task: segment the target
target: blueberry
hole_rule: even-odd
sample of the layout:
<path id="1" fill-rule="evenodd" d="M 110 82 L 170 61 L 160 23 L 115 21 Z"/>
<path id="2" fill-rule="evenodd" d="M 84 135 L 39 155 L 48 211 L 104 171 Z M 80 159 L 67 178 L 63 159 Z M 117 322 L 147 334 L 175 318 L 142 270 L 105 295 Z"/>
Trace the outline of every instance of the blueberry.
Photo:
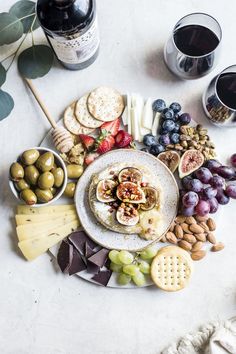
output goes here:
<path id="1" fill-rule="evenodd" d="M 175 123 L 175 126 L 173 130 L 174 133 L 178 133 L 180 129 L 180 124 L 179 123 Z"/>
<path id="2" fill-rule="evenodd" d="M 160 99 L 158 99 L 154 101 L 152 107 L 154 112 L 161 112 L 166 108 L 166 104 L 164 100 Z"/>
<path id="3" fill-rule="evenodd" d="M 168 134 L 168 131 L 164 129 L 161 127 L 160 130 L 160 135 L 163 135 Z"/>
<path id="4" fill-rule="evenodd" d="M 141 151 L 146 152 L 148 153 L 149 151 L 149 149 L 147 148 L 142 148 Z"/>
<path id="5" fill-rule="evenodd" d="M 157 143 L 156 138 L 151 134 L 146 134 L 143 139 L 143 144 L 147 146 L 152 146 L 152 145 Z"/>
<path id="6" fill-rule="evenodd" d="M 164 122 L 162 126 L 163 129 L 169 132 L 173 131 L 175 127 L 175 122 L 169 119 L 165 121 Z"/>
<path id="7" fill-rule="evenodd" d="M 178 144 L 180 140 L 180 135 L 177 133 L 173 133 L 173 135 L 172 133 L 170 137 L 171 143 L 176 144 Z"/>
<path id="8" fill-rule="evenodd" d="M 160 136 L 158 141 L 159 141 L 160 144 L 165 145 L 171 144 L 170 143 L 170 139 L 168 134 L 164 134 Z"/>
<path id="9" fill-rule="evenodd" d="M 179 103 L 175 102 L 174 102 L 168 107 L 170 108 L 176 113 L 181 111 L 181 105 Z"/>
<path id="10" fill-rule="evenodd" d="M 152 145 L 149 151 L 152 155 L 157 156 L 157 155 L 165 150 L 164 146 L 158 143 L 156 145 Z"/>
<path id="11" fill-rule="evenodd" d="M 187 125 L 191 122 L 191 118 L 189 114 L 188 113 L 184 113 L 180 115 L 179 119 L 179 123 L 182 125 Z"/>
<path id="12" fill-rule="evenodd" d="M 172 109 L 168 108 L 167 108 L 165 109 L 164 109 L 162 113 L 162 117 L 165 119 L 174 119 L 174 111 Z"/>

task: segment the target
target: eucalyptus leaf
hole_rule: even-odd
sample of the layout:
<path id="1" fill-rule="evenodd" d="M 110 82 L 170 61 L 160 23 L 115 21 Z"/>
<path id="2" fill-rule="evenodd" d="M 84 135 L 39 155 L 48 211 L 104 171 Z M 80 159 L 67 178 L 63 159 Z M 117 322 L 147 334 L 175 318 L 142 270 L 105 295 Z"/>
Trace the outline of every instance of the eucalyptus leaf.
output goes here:
<path id="1" fill-rule="evenodd" d="M 2 120 L 8 116 L 11 112 L 14 106 L 14 102 L 12 97 L 6 92 L 0 89 L 0 120 Z"/>
<path id="2" fill-rule="evenodd" d="M 21 53 L 18 58 L 18 68 L 22 76 L 31 79 L 35 79 L 43 76 L 47 74 L 51 68 L 53 63 L 54 55 L 53 51 L 49 46 L 43 45 L 35 45 L 29 48 L 28 48 Z"/>
<path id="3" fill-rule="evenodd" d="M 24 33 L 27 33 L 30 29 L 34 21 L 33 29 L 32 27 L 33 31 L 39 27 L 39 23 L 35 18 L 36 14 L 35 13 L 35 9 L 36 5 L 35 2 L 27 0 L 21 0 L 19 1 L 18 1 L 10 8 L 9 13 L 14 15 L 18 18 L 20 19 L 26 16 L 30 16 L 21 20 L 24 29 Z"/>
<path id="4" fill-rule="evenodd" d="M 20 20 L 15 16 L 11 14 L 4 12 L 0 14 L 0 45 L 9 44 L 10 44 L 18 40 L 23 34 L 23 26 Z"/>
<path id="5" fill-rule="evenodd" d="M 0 63 L 0 87 L 3 85 L 6 79 L 6 71 L 3 65 Z"/>

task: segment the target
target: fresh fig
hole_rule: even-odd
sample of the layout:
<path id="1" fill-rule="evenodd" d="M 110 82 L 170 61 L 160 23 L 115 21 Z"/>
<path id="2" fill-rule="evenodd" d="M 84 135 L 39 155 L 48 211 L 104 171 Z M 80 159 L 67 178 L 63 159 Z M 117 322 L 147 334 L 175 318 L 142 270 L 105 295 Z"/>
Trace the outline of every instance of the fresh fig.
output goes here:
<path id="1" fill-rule="evenodd" d="M 146 201 L 145 203 L 140 205 L 141 209 L 146 211 L 154 208 L 158 202 L 158 192 L 154 187 L 148 186 L 147 187 L 143 187 L 142 190 L 143 190 L 145 195 Z"/>
<path id="2" fill-rule="evenodd" d="M 123 225 L 129 226 L 133 226 L 137 224 L 139 221 L 139 214 L 136 208 L 132 204 L 128 203 L 122 203 L 120 207 L 118 209 L 116 213 L 116 217 L 118 222 Z"/>
<path id="3" fill-rule="evenodd" d="M 190 149 L 192 150 L 187 150 L 182 156 L 180 160 L 179 167 L 178 166 L 179 173 L 179 177 L 182 178 L 190 174 L 202 166 L 204 162 L 204 157 L 202 153 L 198 150 Z"/>
<path id="4" fill-rule="evenodd" d="M 127 181 L 135 183 L 138 183 L 142 181 L 142 174 L 140 170 L 136 168 L 132 167 L 128 167 L 121 170 L 118 176 L 118 179 L 120 183 Z"/>
<path id="5" fill-rule="evenodd" d="M 106 203 L 111 202 L 116 200 L 115 193 L 116 182 L 115 182 L 112 180 L 108 179 L 104 179 L 104 180 L 99 181 L 96 191 L 96 196 L 98 200 L 98 201 Z"/>
<path id="6" fill-rule="evenodd" d="M 145 195 L 143 190 L 136 184 L 135 183 L 126 181 L 127 182 L 119 183 L 121 184 L 117 187 L 117 191 L 116 194 L 118 198 L 119 199 L 124 202 L 132 203 L 136 204 L 141 203 L 145 203 L 146 201 Z"/>
<path id="7" fill-rule="evenodd" d="M 176 151 L 170 150 L 171 151 L 166 151 L 161 153 L 158 155 L 158 159 L 160 159 L 169 169 L 173 174 L 179 165 L 180 161 L 180 157 L 178 153 Z"/>

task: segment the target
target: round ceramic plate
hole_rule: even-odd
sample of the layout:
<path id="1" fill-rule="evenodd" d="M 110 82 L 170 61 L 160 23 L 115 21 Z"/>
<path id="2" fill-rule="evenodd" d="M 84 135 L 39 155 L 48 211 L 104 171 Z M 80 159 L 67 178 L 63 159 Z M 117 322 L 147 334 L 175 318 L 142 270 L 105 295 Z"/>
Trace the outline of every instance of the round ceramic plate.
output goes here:
<path id="1" fill-rule="evenodd" d="M 175 218 L 177 210 L 179 193 L 177 184 L 173 175 L 169 170 L 162 162 L 151 155 L 138 150 L 124 149 L 120 149 L 118 150 L 114 150 L 103 155 L 98 158 L 90 165 L 88 167 L 78 181 L 75 196 L 75 202 L 78 215 L 82 225 L 87 234 L 97 243 L 102 246 L 109 249 L 136 251 L 140 250 L 161 238 L 166 232 Z M 161 224 L 158 239 L 148 241 L 140 238 L 138 234 L 132 234 L 130 235 L 116 232 L 109 230 L 100 224 L 91 210 L 89 205 L 88 192 L 92 175 L 100 172 L 113 164 L 127 162 L 130 166 L 134 165 L 142 165 L 151 171 L 159 183 L 162 193 L 163 204 L 161 213 L 163 220 Z"/>

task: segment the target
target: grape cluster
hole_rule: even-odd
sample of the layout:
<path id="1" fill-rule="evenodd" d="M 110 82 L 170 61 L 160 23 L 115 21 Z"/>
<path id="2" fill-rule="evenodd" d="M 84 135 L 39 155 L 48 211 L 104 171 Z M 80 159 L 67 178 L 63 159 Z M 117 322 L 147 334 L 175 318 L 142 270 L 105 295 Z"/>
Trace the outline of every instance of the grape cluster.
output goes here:
<path id="1" fill-rule="evenodd" d="M 126 285 L 132 281 L 133 281 L 135 285 L 140 286 L 144 286 L 146 282 L 146 275 L 150 274 L 150 263 L 156 255 L 157 251 L 152 245 L 142 251 L 135 254 L 135 256 L 131 253 L 127 251 L 123 250 L 121 251 L 113 250 L 109 252 L 109 258 L 111 262 L 110 264 L 110 268 L 112 271 L 117 273 L 117 280 L 120 285 Z"/>
<path id="2" fill-rule="evenodd" d="M 222 165 L 216 160 L 210 159 L 199 169 L 190 175 L 183 178 L 181 182 L 182 182 L 183 189 L 180 191 L 182 204 L 181 207 L 181 213 L 186 216 L 190 216 L 195 215 L 204 216 L 209 213 L 213 214 L 218 210 L 219 206 L 228 204 L 231 198 L 236 200 L 236 183 L 229 182 L 236 179 L 236 171 L 231 167 Z M 236 167 L 236 153 L 231 158 L 231 162 L 234 167 Z"/>

